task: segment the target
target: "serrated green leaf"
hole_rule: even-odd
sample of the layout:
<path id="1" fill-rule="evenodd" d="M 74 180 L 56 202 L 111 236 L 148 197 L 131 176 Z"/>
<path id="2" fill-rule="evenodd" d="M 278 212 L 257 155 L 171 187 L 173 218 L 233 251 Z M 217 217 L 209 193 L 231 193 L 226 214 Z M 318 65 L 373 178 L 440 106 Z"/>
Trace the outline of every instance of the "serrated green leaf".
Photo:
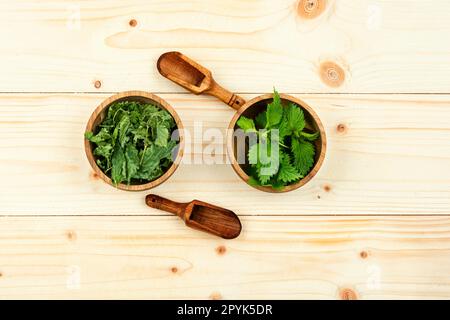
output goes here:
<path id="1" fill-rule="evenodd" d="M 166 147 L 156 146 L 158 145 L 152 145 L 142 152 L 141 164 L 138 172 L 138 176 L 142 179 L 149 179 L 154 178 L 154 171 L 160 167 L 160 161 L 163 159 L 171 159 L 174 146 L 174 142 L 170 142 Z"/>
<path id="2" fill-rule="evenodd" d="M 131 132 L 133 136 L 133 143 L 136 144 L 141 140 L 145 147 L 151 144 L 148 127 L 144 124 L 141 123 L 136 129 L 132 129 Z"/>
<path id="3" fill-rule="evenodd" d="M 113 149 L 112 145 L 108 144 L 104 144 L 99 146 L 94 149 L 93 154 L 98 157 L 102 157 L 105 159 L 106 165 L 106 166 L 101 161 L 101 166 L 102 168 L 106 167 L 106 170 L 107 169 L 111 167 L 110 159 L 111 159 Z"/>
<path id="4" fill-rule="evenodd" d="M 279 169 L 277 177 L 279 181 L 286 183 L 288 183 L 296 181 L 303 177 L 296 169 L 291 163 L 290 156 L 287 154 L 283 154 L 281 158 L 280 169 Z"/>
<path id="5" fill-rule="evenodd" d="M 278 128 L 271 129 L 271 132 L 277 132 L 274 130 L 278 130 L 278 133 L 279 141 L 283 142 L 285 137 L 290 135 L 291 134 L 292 134 L 291 130 L 289 129 L 286 117 L 287 117 L 286 113 L 286 109 L 284 109 L 283 117 L 278 127 Z"/>
<path id="6" fill-rule="evenodd" d="M 169 137 L 169 130 L 164 123 L 159 123 L 157 126 L 155 143 L 156 145 L 164 147 L 167 146 L 168 141 Z"/>
<path id="7" fill-rule="evenodd" d="M 95 135 L 91 132 L 86 132 L 84 137 L 97 145 L 93 151 L 97 164 L 105 173 L 109 175 L 115 185 L 125 181 L 129 183 L 134 179 L 152 180 L 163 174 L 172 162 L 171 152 L 167 149 L 175 147 L 176 143 L 169 141 L 170 134 L 176 126 L 174 119 L 169 112 L 156 106 L 135 101 L 123 101 L 112 104 L 109 108 L 105 118 L 99 125 L 99 132 Z M 157 147 L 164 148 L 167 152 L 157 152 L 156 168 L 147 151 Z M 144 165 L 141 169 L 142 162 Z"/>
<path id="8" fill-rule="evenodd" d="M 300 135 L 306 140 L 310 141 L 314 141 L 319 137 L 320 133 L 318 132 L 312 133 L 308 133 L 303 131 Z"/>
<path id="9" fill-rule="evenodd" d="M 252 132 L 256 131 L 255 124 L 253 120 L 248 118 L 244 116 L 240 116 L 240 117 L 237 122 L 237 125 L 245 132 Z"/>
<path id="10" fill-rule="evenodd" d="M 255 121 L 255 122 L 259 129 L 262 129 L 266 128 L 267 120 L 266 115 L 266 111 L 263 111 L 256 116 Z"/>
<path id="11" fill-rule="evenodd" d="M 261 171 L 261 167 L 258 167 L 257 174 L 258 174 L 258 178 L 261 183 L 261 185 L 267 185 L 270 180 L 270 177 L 271 179 L 272 175 L 262 173 Z"/>
<path id="12" fill-rule="evenodd" d="M 279 166 L 279 154 L 278 154 L 272 150 L 272 146 L 270 143 L 266 143 L 258 143 L 258 159 L 257 170 L 259 179 L 262 184 L 267 184 L 271 177 L 272 177 L 278 172 Z"/>
<path id="13" fill-rule="evenodd" d="M 94 135 L 91 131 L 87 131 L 86 133 L 85 131 L 85 138 L 91 141 L 91 140 L 94 136 Z"/>
<path id="14" fill-rule="evenodd" d="M 112 181 L 116 186 L 120 183 L 125 180 L 126 174 L 126 161 L 124 152 L 120 145 L 116 145 L 115 149 L 112 155 L 112 166 L 111 175 Z"/>
<path id="15" fill-rule="evenodd" d="M 259 181 L 252 176 L 251 175 L 247 181 L 247 183 L 251 186 L 259 186 L 261 185 Z"/>
<path id="16" fill-rule="evenodd" d="M 274 89 L 273 97 L 273 101 L 267 106 L 266 119 L 267 123 L 266 124 L 266 128 L 272 128 L 278 125 L 280 122 L 283 116 L 283 108 L 282 104 L 281 99 L 277 91 Z"/>
<path id="17" fill-rule="evenodd" d="M 137 172 L 139 167 L 140 161 L 138 154 L 138 150 L 136 148 L 133 144 L 128 144 L 126 147 L 125 158 L 126 156 L 126 180 L 130 185 L 131 180 L 135 175 Z"/>
<path id="18" fill-rule="evenodd" d="M 290 132 L 301 132 L 304 128 L 306 123 L 305 122 L 304 114 L 302 109 L 297 105 L 293 103 L 290 103 L 286 109 L 286 114 L 287 126 Z"/>
<path id="19" fill-rule="evenodd" d="M 249 148 L 248 154 L 249 164 L 256 164 L 258 163 L 265 166 L 269 166 L 273 162 L 278 160 L 278 155 L 272 152 L 272 146 L 270 141 L 265 138 L 260 138 L 260 142 L 253 145 Z"/>
<path id="20" fill-rule="evenodd" d="M 142 157 L 140 162 L 141 164 L 139 170 L 140 175 L 150 174 L 156 167 L 158 167 L 160 161 L 163 157 L 163 154 L 166 148 L 154 145 L 152 145 L 143 151 Z"/>
<path id="21" fill-rule="evenodd" d="M 99 132 L 95 135 L 91 132 L 86 132 L 85 134 L 85 138 L 94 143 L 98 145 L 102 145 L 108 142 L 111 138 L 111 136 L 107 128 L 101 128 Z"/>
<path id="22" fill-rule="evenodd" d="M 283 189 L 287 184 L 294 183 L 308 174 L 314 164 L 315 147 L 311 142 L 319 137 L 319 133 L 311 133 L 303 131 L 307 125 L 303 109 L 298 105 L 294 103 L 290 103 L 287 107 L 283 106 L 280 95 L 274 89 L 273 101 L 267 105 L 267 110 L 258 114 L 254 120 L 256 129 L 267 129 L 265 130 L 260 130 L 255 133 L 258 137 L 258 143 L 250 146 L 247 156 L 250 164 L 246 170 L 247 174 L 260 185 L 269 186 L 275 189 Z M 246 123 L 240 123 L 239 126 L 245 128 L 251 127 L 251 119 L 245 119 Z M 276 158 L 279 154 L 280 159 Z"/>
<path id="23" fill-rule="evenodd" d="M 124 115 L 121 119 L 118 125 L 118 141 L 121 147 L 124 148 L 129 139 L 127 136 L 127 132 L 130 126 L 130 119 L 128 115 Z"/>
<path id="24" fill-rule="evenodd" d="M 269 179 L 271 178 L 278 172 L 279 168 L 279 162 L 276 161 L 269 164 L 258 167 L 258 175 L 260 179 L 263 184 L 266 184 Z M 267 182 L 262 182 L 265 180 Z"/>
<path id="25" fill-rule="evenodd" d="M 167 159 L 171 163 L 174 161 L 177 155 L 179 149 L 179 145 L 176 141 L 172 140 L 170 140 L 167 145 L 166 147 L 167 151 L 165 155 L 162 159 Z"/>
<path id="26" fill-rule="evenodd" d="M 314 164 L 314 160 L 315 150 L 314 146 L 311 142 L 300 140 L 296 138 L 292 138 L 292 152 L 294 156 L 294 165 L 297 170 L 301 175 L 306 176 Z"/>
<path id="27" fill-rule="evenodd" d="M 258 163 L 259 155 L 259 147 L 258 143 L 256 143 L 250 147 L 248 153 L 248 158 L 249 164 L 256 164 Z"/>
<path id="28" fill-rule="evenodd" d="M 280 191 L 284 189 L 285 185 L 286 184 L 278 180 L 274 180 L 276 181 L 271 181 L 271 187 L 275 190 L 276 190 Z"/>

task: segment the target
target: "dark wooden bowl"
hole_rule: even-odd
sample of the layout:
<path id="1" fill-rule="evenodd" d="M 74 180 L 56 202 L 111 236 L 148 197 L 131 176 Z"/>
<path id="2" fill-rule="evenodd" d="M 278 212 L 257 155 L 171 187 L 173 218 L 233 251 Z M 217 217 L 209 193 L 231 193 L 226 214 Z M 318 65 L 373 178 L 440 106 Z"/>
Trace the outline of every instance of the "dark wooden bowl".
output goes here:
<path id="1" fill-rule="evenodd" d="M 165 101 L 157 96 L 147 92 L 139 91 L 126 91 L 110 97 L 101 103 L 93 112 L 86 126 L 86 132 L 88 131 L 95 132 L 96 127 L 104 120 L 107 110 L 112 103 L 128 100 L 154 104 L 166 110 L 171 114 L 175 121 L 179 134 L 179 149 L 176 158 L 173 163 L 162 176 L 152 181 L 142 184 L 130 184 L 130 185 L 122 183 L 116 186 L 112 182 L 111 178 L 106 175 L 98 166 L 95 158 L 93 154 L 94 145 L 86 139 L 84 141 L 86 155 L 91 166 L 95 173 L 103 180 L 107 183 L 122 190 L 133 191 L 141 191 L 150 189 L 155 187 L 166 181 L 175 171 L 178 167 L 182 157 L 184 149 L 184 145 L 183 126 L 179 117 L 173 108 Z"/>
<path id="2" fill-rule="evenodd" d="M 326 136 L 324 128 L 318 116 L 310 106 L 301 100 L 286 94 L 279 94 L 283 102 L 294 102 L 303 108 L 306 121 L 311 127 L 312 131 L 318 131 L 320 134 L 319 138 L 315 141 L 316 152 L 315 157 L 315 163 L 312 169 L 308 175 L 297 182 L 297 183 L 286 186 L 283 189 L 277 190 L 270 187 L 254 186 L 253 187 L 259 190 L 267 192 L 276 193 L 288 192 L 299 188 L 307 183 L 316 175 L 323 163 L 325 156 L 327 143 L 326 142 Z M 234 137 L 234 130 L 238 128 L 236 123 L 241 115 L 243 115 L 249 118 L 253 118 L 259 113 L 267 109 L 267 104 L 271 102 L 273 98 L 273 94 L 265 94 L 246 102 L 245 105 L 240 108 L 231 121 L 228 128 L 227 145 L 227 152 L 234 170 L 242 180 L 244 180 L 247 184 L 250 178 L 245 171 L 245 164 L 239 164 L 237 160 L 237 148 Z"/>

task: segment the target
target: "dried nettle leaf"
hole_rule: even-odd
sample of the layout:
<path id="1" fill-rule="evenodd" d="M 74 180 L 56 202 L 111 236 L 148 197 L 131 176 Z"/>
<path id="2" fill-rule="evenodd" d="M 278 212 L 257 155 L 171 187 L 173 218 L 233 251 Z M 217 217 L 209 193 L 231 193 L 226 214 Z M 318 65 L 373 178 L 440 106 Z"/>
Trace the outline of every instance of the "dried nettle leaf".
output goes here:
<path id="1" fill-rule="evenodd" d="M 175 121 L 169 112 L 155 105 L 132 101 L 122 101 L 115 103 L 108 108 L 106 117 L 98 127 L 96 133 L 90 132 L 85 132 L 85 138 L 96 145 L 93 151 L 97 164 L 112 180 L 115 185 L 124 182 L 129 183 L 141 183 L 153 180 L 161 176 L 173 162 L 172 155 L 177 146 L 177 142 L 171 139 L 171 134 L 176 127 Z"/>

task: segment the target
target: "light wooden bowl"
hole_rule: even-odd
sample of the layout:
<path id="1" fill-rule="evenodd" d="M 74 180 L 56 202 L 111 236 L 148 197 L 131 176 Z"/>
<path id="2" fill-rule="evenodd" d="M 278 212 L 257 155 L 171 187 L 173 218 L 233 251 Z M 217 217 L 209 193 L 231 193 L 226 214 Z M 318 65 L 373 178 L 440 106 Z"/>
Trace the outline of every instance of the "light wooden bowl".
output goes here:
<path id="1" fill-rule="evenodd" d="M 267 192 L 276 193 L 288 192 L 299 188 L 307 183 L 316 175 L 323 163 L 325 157 L 327 144 L 325 131 L 319 117 L 310 106 L 303 101 L 292 96 L 284 94 L 279 94 L 283 102 L 292 102 L 302 107 L 305 116 L 306 122 L 310 125 L 312 130 L 320 133 L 319 138 L 314 142 L 316 150 L 315 159 L 315 163 L 308 175 L 296 183 L 287 186 L 279 190 L 274 189 L 270 187 L 252 186 L 259 190 Z M 254 98 L 246 102 L 238 111 L 234 116 L 231 121 L 228 128 L 227 145 L 227 152 L 234 170 L 242 180 L 248 183 L 250 178 L 244 170 L 245 164 L 239 164 L 237 160 L 237 148 L 234 137 L 234 130 L 238 128 L 236 124 L 241 114 L 249 118 L 253 118 L 259 113 L 267 109 L 267 104 L 271 102 L 273 98 L 273 94 L 266 94 Z"/>
<path id="2" fill-rule="evenodd" d="M 112 103 L 128 100 L 154 104 L 166 110 L 171 114 L 175 121 L 179 134 L 179 147 L 177 155 L 173 163 L 163 175 L 155 180 L 142 184 L 129 185 L 122 183 L 116 186 L 112 182 L 111 178 L 106 175 L 98 166 L 95 158 L 93 154 L 94 145 L 86 139 L 84 141 L 86 155 L 91 166 L 95 173 L 103 180 L 107 183 L 122 190 L 133 191 L 141 191 L 150 189 L 155 187 L 166 181 L 175 171 L 178 167 L 182 157 L 183 156 L 184 146 L 183 126 L 179 117 L 173 108 L 165 101 L 159 97 L 150 93 L 142 91 L 129 91 L 125 92 L 122 92 L 110 97 L 101 103 L 93 112 L 86 126 L 86 132 L 88 131 L 95 132 L 96 127 L 104 120 L 107 110 Z"/>

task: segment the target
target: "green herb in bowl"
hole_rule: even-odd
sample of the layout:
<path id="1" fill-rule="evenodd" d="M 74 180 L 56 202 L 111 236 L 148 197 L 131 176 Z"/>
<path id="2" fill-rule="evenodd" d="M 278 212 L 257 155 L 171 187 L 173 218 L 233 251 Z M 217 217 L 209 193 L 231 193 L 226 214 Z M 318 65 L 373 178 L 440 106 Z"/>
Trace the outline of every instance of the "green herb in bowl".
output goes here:
<path id="1" fill-rule="evenodd" d="M 296 183 L 308 175 L 314 165 L 316 148 L 313 142 L 319 137 L 319 132 L 311 131 L 311 126 L 307 123 L 302 107 L 292 102 L 284 106 L 278 92 L 274 89 L 273 101 L 267 105 L 267 110 L 258 114 L 252 119 L 242 116 L 237 120 L 237 126 L 247 134 L 256 135 L 256 141 L 249 145 L 247 157 L 248 165 L 245 170 L 250 177 L 249 184 L 256 186 L 272 187 L 274 189 L 282 189 L 286 186 Z"/>
<path id="2" fill-rule="evenodd" d="M 93 152 L 97 164 L 105 174 L 111 178 L 113 184 L 117 185 L 124 182 L 128 184 L 142 184 L 157 179 L 173 164 L 172 153 L 178 142 L 171 139 L 171 134 L 176 128 L 175 120 L 169 112 L 155 105 L 136 101 L 121 101 L 114 103 L 109 107 L 103 120 L 97 127 L 95 132 L 86 132 L 84 137 L 95 145 Z"/>

